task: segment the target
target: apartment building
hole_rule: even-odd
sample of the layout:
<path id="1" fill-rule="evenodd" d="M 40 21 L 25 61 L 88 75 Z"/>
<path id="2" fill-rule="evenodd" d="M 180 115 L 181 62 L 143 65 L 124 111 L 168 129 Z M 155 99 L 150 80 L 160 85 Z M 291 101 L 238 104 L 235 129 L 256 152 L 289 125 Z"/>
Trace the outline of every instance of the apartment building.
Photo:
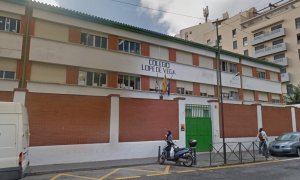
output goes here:
<path id="1" fill-rule="evenodd" d="M 274 4 L 270 4 L 268 7 L 258 11 L 254 8 L 250 8 L 249 10 L 242 12 L 229 18 L 227 13 L 223 13 L 222 21 L 218 28 L 219 28 L 219 38 L 221 48 L 226 50 L 260 59 L 261 60 L 275 63 L 283 66 L 281 70 L 281 80 L 283 83 L 282 90 L 285 95 L 288 95 L 292 93 L 292 85 L 296 86 L 300 84 L 300 73 L 299 69 L 300 65 L 300 0 L 290 0 L 288 1 L 280 1 Z M 187 40 L 205 44 L 212 46 L 216 46 L 216 29 L 212 26 L 212 22 L 208 22 L 207 25 L 201 24 L 181 30 L 178 36 Z M 257 77 L 262 78 L 266 78 L 266 72 L 262 71 L 258 71 Z M 212 27 L 210 30 L 207 30 L 207 26 Z"/>
<path id="2" fill-rule="evenodd" d="M 140 28 L 61 8 L 25 0 L 1 0 L 0 8 L 0 101 L 16 101 L 24 103 L 28 109 L 30 128 L 30 156 L 32 165 L 51 164 L 146 157 L 156 156 L 158 145 L 163 145 L 164 135 L 167 129 L 172 130 L 179 146 L 185 146 L 188 132 L 200 123 L 190 126 L 187 117 L 210 119 L 209 134 L 207 141 L 201 140 L 200 147 L 208 147 L 209 143 L 218 141 L 220 137 L 218 116 L 210 114 L 212 110 L 216 111 L 218 104 L 210 105 L 218 100 L 216 48 L 188 41 Z M 221 50 L 222 83 L 224 103 L 239 105 L 264 104 L 270 106 L 279 106 L 282 100 L 280 65 L 223 50 Z M 251 126 L 251 133 L 238 132 L 244 137 L 255 136 L 259 123 L 254 121 Z M 162 93 L 167 81 L 168 92 Z M 234 123 L 242 125 L 243 117 Z M 256 75 L 265 71 L 265 78 Z M 239 134 L 233 134 L 230 138 L 238 138 Z"/>

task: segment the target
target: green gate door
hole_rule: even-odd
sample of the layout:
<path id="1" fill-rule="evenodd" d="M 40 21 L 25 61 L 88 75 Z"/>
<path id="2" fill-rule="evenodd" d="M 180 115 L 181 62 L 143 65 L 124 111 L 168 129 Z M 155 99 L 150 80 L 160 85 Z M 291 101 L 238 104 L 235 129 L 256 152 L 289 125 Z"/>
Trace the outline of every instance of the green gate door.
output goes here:
<path id="1" fill-rule="evenodd" d="M 198 143 L 197 146 L 197 152 L 205 152 L 209 151 L 210 145 L 212 142 L 212 126 L 211 119 L 210 106 L 193 104 L 187 104 L 185 108 L 186 112 L 186 146 L 189 147 L 188 143 L 190 139 L 196 139 Z"/>

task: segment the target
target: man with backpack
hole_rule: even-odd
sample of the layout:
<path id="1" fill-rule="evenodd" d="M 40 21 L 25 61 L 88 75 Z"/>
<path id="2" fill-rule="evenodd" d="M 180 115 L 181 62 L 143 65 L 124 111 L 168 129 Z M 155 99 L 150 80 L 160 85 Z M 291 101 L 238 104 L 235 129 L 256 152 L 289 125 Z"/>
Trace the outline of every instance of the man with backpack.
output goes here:
<path id="1" fill-rule="evenodd" d="M 258 137 L 260 142 L 259 143 L 259 154 L 261 154 L 261 153 L 268 158 L 268 154 L 267 143 L 268 140 L 266 132 L 262 129 L 264 128 L 260 128 L 257 136 Z M 263 152 L 261 149 L 263 146 Z"/>

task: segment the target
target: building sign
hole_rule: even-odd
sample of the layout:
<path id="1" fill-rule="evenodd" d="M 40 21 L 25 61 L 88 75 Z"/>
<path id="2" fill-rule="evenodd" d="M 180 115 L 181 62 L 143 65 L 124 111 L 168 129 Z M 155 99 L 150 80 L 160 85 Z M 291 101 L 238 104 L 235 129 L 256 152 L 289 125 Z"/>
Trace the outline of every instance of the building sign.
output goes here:
<path id="1" fill-rule="evenodd" d="M 142 64 L 142 71 L 146 71 L 158 73 L 174 75 L 176 74 L 175 70 L 171 68 L 171 64 L 167 61 L 165 61 L 154 59 L 149 59 L 148 62 L 148 64 Z"/>

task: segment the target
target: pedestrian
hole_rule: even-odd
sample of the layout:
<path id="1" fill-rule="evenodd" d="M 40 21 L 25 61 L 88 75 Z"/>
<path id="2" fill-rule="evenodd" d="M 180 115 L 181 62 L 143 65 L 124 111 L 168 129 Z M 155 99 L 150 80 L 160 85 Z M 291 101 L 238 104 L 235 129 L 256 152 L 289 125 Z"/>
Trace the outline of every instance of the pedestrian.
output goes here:
<path id="1" fill-rule="evenodd" d="M 165 134 L 167 145 L 166 149 L 167 153 L 167 159 L 170 159 L 170 152 L 172 148 L 173 143 L 173 139 L 172 132 L 169 130 L 168 129 L 166 136 Z"/>
<path id="2" fill-rule="evenodd" d="M 268 156 L 267 143 L 268 140 L 266 132 L 262 129 L 264 128 L 260 128 L 258 133 L 257 136 L 259 139 L 259 154 L 263 153 L 263 155 L 267 157 Z M 263 148 L 263 151 L 260 149 Z"/>

